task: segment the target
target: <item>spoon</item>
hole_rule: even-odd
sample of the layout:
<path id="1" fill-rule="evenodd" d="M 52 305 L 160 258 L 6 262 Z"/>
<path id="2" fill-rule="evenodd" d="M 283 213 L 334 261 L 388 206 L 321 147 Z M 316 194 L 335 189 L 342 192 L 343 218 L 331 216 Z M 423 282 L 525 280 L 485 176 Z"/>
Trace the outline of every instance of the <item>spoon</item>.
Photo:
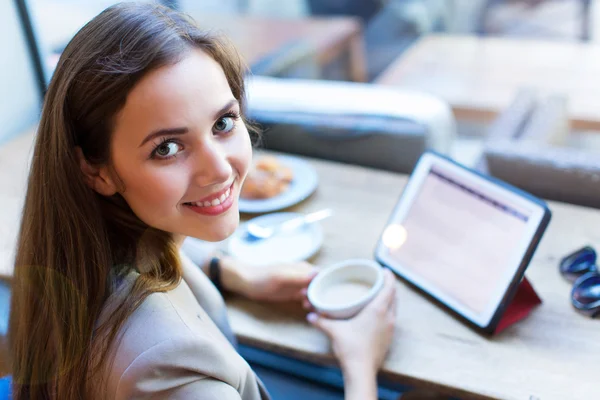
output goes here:
<path id="1" fill-rule="evenodd" d="M 246 226 L 246 233 L 245 240 L 251 242 L 268 239 L 278 233 L 292 231 L 300 228 L 312 223 L 325 219 L 332 215 L 332 209 L 325 209 L 319 211 L 293 218 L 278 224 L 270 226 L 262 226 L 256 223 L 249 222 Z"/>

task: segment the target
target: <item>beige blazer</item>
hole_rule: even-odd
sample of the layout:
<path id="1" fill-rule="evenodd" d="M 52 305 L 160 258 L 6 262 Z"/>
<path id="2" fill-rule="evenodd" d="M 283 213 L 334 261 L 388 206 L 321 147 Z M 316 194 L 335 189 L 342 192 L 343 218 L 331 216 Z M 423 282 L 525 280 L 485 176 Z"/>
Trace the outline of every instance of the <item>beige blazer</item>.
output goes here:
<path id="1" fill-rule="evenodd" d="M 182 254 L 184 278 L 177 288 L 165 293 L 156 293 L 148 296 L 136 311 L 130 316 L 121 330 L 122 339 L 109 350 L 114 358 L 113 364 L 105 366 L 104 383 L 93 390 L 98 394 L 97 399 L 164 399 L 264 400 L 269 398 L 262 384 L 246 362 L 237 352 L 227 336 L 233 338 L 227 319 L 224 301 L 214 286 L 202 271 Z M 105 319 L 108 312 L 130 288 L 138 274 L 133 272 L 124 281 L 114 295 L 110 297 L 99 320 Z"/>

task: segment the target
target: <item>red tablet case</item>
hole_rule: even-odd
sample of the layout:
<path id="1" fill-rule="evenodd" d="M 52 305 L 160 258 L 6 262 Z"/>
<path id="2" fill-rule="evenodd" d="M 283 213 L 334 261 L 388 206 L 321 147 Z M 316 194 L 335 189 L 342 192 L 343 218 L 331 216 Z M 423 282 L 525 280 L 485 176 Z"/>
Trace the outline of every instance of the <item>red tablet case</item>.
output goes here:
<path id="1" fill-rule="evenodd" d="M 496 334 L 504 330 L 529 315 L 533 308 L 542 303 L 541 299 L 537 294 L 532 286 L 525 276 L 517 288 L 517 292 L 509 305 L 504 312 L 493 333 Z"/>

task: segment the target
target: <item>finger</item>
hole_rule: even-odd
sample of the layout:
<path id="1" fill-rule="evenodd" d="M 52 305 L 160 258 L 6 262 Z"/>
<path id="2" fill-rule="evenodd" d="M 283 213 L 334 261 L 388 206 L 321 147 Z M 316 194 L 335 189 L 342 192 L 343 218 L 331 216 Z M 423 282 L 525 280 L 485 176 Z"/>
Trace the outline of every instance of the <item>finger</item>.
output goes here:
<path id="1" fill-rule="evenodd" d="M 302 307 L 306 310 L 310 310 L 312 309 L 312 305 L 311 304 L 308 300 L 309 299 L 303 299 L 302 303 Z"/>
<path id="2" fill-rule="evenodd" d="M 319 329 L 325 333 L 331 338 L 332 332 L 332 321 L 317 314 L 317 313 L 312 312 L 307 314 L 306 318 L 309 323 Z"/>
<path id="3" fill-rule="evenodd" d="M 303 289 L 299 290 L 298 289 L 292 297 L 293 299 L 294 300 L 302 302 L 303 302 L 306 297 L 306 294 L 302 292 L 305 290 Z"/>
<path id="4" fill-rule="evenodd" d="M 310 283 L 319 272 L 319 270 L 313 266 L 307 263 L 307 267 L 303 268 L 302 271 L 304 274 L 298 276 L 299 280 L 300 281 L 308 283 L 306 284 Z"/>
<path id="5" fill-rule="evenodd" d="M 307 299 L 307 288 L 301 288 L 297 293 L 297 294 L 295 297 L 295 299 L 300 301 L 303 302 L 304 302 L 305 299 Z"/>
<path id="6" fill-rule="evenodd" d="M 299 268 L 301 269 L 293 268 L 287 269 L 279 275 L 279 279 L 283 281 L 287 286 L 294 287 L 301 287 L 299 288 L 307 287 L 308 285 L 318 273 L 318 269 L 311 267 L 309 268 Z"/>
<path id="7" fill-rule="evenodd" d="M 302 305 L 304 309 L 308 310 L 312 309 L 312 305 L 308 299 L 307 292 L 307 288 L 303 288 L 301 291 L 302 295 L 302 300 L 301 298 Z"/>
<path id="8" fill-rule="evenodd" d="M 384 286 L 380 292 L 370 305 L 373 307 L 388 307 L 391 303 L 395 295 L 395 278 L 389 269 L 384 269 Z"/>
<path id="9" fill-rule="evenodd" d="M 396 316 L 397 306 L 397 298 L 395 294 L 392 300 L 392 303 L 390 308 L 392 315 Z"/>
<path id="10" fill-rule="evenodd" d="M 388 313 L 389 317 L 393 320 L 395 320 L 396 316 L 397 308 L 397 298 L 395 294 L 393 298 L 392 297 L 392 302 L 389 308 L 388 309 Z"/>
<path id="11" fill-rule="evenodd" d="M 391 293 L 388 298 L 388 301 L 387 306 L 391 308 L 395 307 L 396 299 L 396 279 L 394 275 L 390 270 L 386 270 L 389 275 L 389 281 L 391 288 Z"/>
<path id="12" fill-rule="evenodd" d="M 308 262 L 304 261 L 303 261 L 296 264 L 299 268 L 303 268 L 309 270 L 314 269 L 315 267 L 314 265 Z"/>
<path id="13" fill-rule="evenodd" d="M 294 270 L 297 271 L 308 273 L 313 272 L 311 271 L 316 270 L 315 266 L 307 262 L 300 262 L 296 263 L 288 264 L 289 268 Z"/>
<path id="14" fill-rule="evenodd" d="M 282 286 L 281 290 L 297 292 L 302 292 L 306 297 L 306 292 L 310 283 L 314 277 L 312 274 L 304 277 L 294 277 L 283 282 L 282 281 Z"/>

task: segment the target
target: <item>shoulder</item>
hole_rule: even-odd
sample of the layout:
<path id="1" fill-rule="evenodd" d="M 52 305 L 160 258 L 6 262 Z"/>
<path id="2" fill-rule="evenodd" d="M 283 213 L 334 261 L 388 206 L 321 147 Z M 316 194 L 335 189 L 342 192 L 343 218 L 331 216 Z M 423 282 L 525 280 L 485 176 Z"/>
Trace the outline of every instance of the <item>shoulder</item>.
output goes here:
<path id="1" fill-rule="evenodd" d="M 216 350 L 218 354 L 228 354 L 221 347 L 230 346 L 201 307 L 188 292 L 187 284 L 183 281 L 176 289 L 168 292 L 150 294 L 128 318 L 120 330 L 118 339 L 111 345 L 115 356 L 112 369 L 121 370 L 132 363 L 143 354 L 155 354 L 166 349 L 174 354 L 183 351 L 192 352 L 197 355 L 200 351 L 204 357 L 195 360 L 196 366 L 210 358 L 212 352 Z M 174 362 L 174 357 L 167 357 L 165 361 Z"/>
<path id="2" fill-rule="evenodd" d="M 224 369 L 219 367 L 223 362 L 218 350 L 206 342 L 189 336 L 170 338 L 158 343 L 139 354 L 123 371 L 114 384 L 115 398 L 126 398 L 151 396 L 159 394 L 171 398 L 184 398 L 229 399 L 240 399 L 238 389 L 240 382 L 231 382 L 231 377 L 223 373 Z"/>
<path id="3" fill-rule="evenodd" d="M 177 294 L 185 290 L 186 285 L 183 280 L 175 289 L 167 292 L 157 292 L 149 294 L 129 316 L 120 328 L 118 334 L 118 340 L 111 345 L 117 356 L 115 360 L 125 363 L 129 362 L 143 352 L 159 343 L 171 338 L 202 337 L 202 330 L 193 330 L 189 325 L 189 318 L 190 310 L 181 310 L 181 303 L 187 308 L 193 309 L 193 302 L 187 301 L 177 304 Z M 98 319 L 97 325 L 107 322 L 109 316 L 125 302 L 139 276 L 139 273 L 130 273 L 122 282 L 106 302 Z M 184 313 L 188 314 L 188 318 L 182 318 Z"/>
<path id="4" fill-rule="evenodd" d="M 201 336 L 192 332 L 180 316 L 166 293 L 154 293 L 147 296 L 135 311 L 129 316 L 117 333 L 117 337 L 110 347 L 109 352 L 110 365 L 107 365 L 109 381 L 112 383 L 121 376 L 130 365 L 142 355 L 152 349 L 160 349 L 159 344 L 185 342 L 195 340 L 202 340 Z M 110 310 L 111 303 L 105 310 Z"/>
<path id="5" fill-rule="evenodd" d="M 220 386 L 215 383 L 209 384 L 212 379 L 234 389 L 236 394 L 249 367 L 231 346 L 201 309 L 181 306 L 181 294 L 186 292 L 185 282 L 172 292 L 150 294 L 129 317 L 119 332 L 119 338 L 112 345 L 109 353 L 111 362 L 106 367 L 106 390 L 123 398 L 135 397 L 143 393 L 152 393 L 178 391 L 184 386 L 188 387 L 193 383 L 196 388 L 203 381 L 210 386 Z"/>
<path id="6" fill-rule="evenodd" d="M 147 296 L 139 306 L 129 317 L 121 329 L 121 337 L 118 343 L 119 351 L 119 355 L 125 353 L 130 357 L 134 357 L 151 348 L 159 343 L 169 339 L 180 338 L 184 339 L 198 337 L 201 332 L 193 332 L 181 316 L 179 311 L 173 303 L 168 293 L 154 293 Z"/>

